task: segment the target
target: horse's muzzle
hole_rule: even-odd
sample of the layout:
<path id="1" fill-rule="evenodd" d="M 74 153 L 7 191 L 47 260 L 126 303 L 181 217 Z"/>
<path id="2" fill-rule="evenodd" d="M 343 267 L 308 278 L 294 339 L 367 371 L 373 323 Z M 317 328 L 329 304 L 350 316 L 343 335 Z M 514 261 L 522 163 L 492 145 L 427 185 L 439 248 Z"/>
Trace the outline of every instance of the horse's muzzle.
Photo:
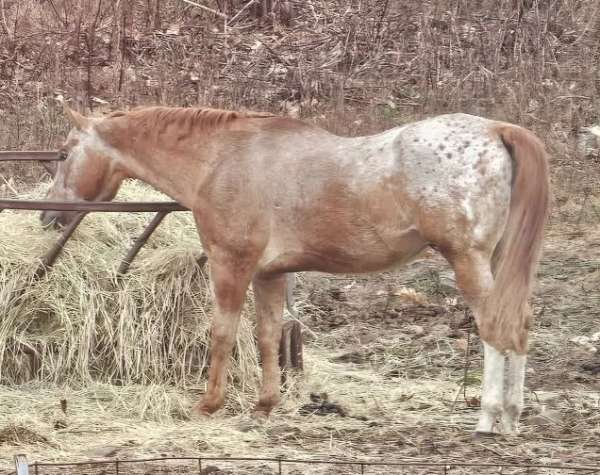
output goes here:
<path id="1" fill-rule="evenodd" d="M 58 229 L 62 228 L 68 224 L 72 219 L 72 212 L 55 211 L 47 210 L 41 212 L 40 217 L 41 223 L 44 228 L 51 228 Z"/>

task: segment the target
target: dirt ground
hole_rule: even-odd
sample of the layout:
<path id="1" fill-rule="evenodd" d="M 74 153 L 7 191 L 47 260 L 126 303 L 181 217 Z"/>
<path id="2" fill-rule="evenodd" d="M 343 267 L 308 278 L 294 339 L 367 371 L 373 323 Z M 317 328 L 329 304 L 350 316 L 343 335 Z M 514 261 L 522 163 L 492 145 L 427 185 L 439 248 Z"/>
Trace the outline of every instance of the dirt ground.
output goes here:
<path id="1" fill-rule="evenodd" d="M 207 420 L 189 420 L 188 413 L 196 391 L 149 387 L 139 388 L 54 388 L 34 385 L 3 389 L 0 395 L 0 473 L 10 473 L 13 453 L 26 453 L 32 461 L 56 461 L 173 456 L 235 456 L 338 460 L 360 459 L 378 461 L 572 464 L 600 467 L 600 343 L 591 341 L 600 328 L 600 226 L 550 225 L 539 275 L 541 280 L 535 296 L 535 318 L 526 383 L 526 403 L 520 436 L 474 439 L 471 434 L 478 413 L 481 366 L 480 344 L 468 315 L 455 291 L 452 271 L 442 259 L 431 252 L 399 271 L 372 276 L 334 276 L 302 273 L 297 291 L 297 306 L 305 326 L 305 375 L 293 378 L 284 395 L 282 406 L 265 422 L 250 418 L 252 400 L 232 389 L 227 409 Z M 201 473 L 277 473 L 276 463 L 211 463 L 222 471 Z M 125 473 L 187 473 L 198 470 L 196 461 L 189 464 L 130 466 Z M 140 414 L 131 408 L 140 404 L 141 393 L 173 409 L 162 418 Z M 360 473 L 360 467 L 296 466 L 288 464 L 282 473 Z M 424 468 L 371 467 L 364 473 L 443 473 L 442 469 Z M 41 468 L 39 473 L 113 473 L 114 467 L 83 467 L 79 470 Z M 450 473 L 499 473 L 497 469 L 452 469 Z M 562 473 L 557 471 L 505 470 L 500 473 Z M 60 398 L 70 401 L 67 417 L 60 410 Z"/>

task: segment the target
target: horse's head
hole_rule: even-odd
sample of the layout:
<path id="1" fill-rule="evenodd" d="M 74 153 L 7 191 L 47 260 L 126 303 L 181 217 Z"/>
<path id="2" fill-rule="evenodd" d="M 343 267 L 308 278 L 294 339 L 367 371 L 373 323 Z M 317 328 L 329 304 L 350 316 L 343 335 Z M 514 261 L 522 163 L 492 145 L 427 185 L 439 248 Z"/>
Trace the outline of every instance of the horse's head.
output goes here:
<path id="1" fill-rule="evenodd" d="M 53 182 L 47 194 L 47 199 L 61 201 L 108 201 L 114 198 L 125 176 L 118 163 L 115 159 L 115 153 L 100 137 L 96 128 L 103 119 L 87 118 L 64 105 L 65 114 L 73 126 L 65 142 L 59 152 L 62 159 L 56 168 Z M 52 225 L 66 226 L 78 212 L 73 211 L 43 211 L 40 216 L 43 226 Z"/>

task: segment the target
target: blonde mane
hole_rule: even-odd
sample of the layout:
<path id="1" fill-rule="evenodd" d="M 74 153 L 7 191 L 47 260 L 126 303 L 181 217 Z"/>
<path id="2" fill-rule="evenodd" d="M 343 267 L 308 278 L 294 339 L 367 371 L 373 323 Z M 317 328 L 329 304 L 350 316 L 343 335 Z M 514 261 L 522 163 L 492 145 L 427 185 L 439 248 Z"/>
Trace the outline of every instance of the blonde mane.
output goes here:
<path id="1" fill-rule="evenodd" d="M 107 119 L 118 118 L 124 117 L 140 126 L 146 127 L 150 129 L 159 129 L 171 126 L 175 126 L 180 129 L 188 128 L 192 128 L 198 131 L 207 131 L 230 123 L 241 119 L 264 118 L 276 117 L 272 114 L 267 112 L 243 111 L 232 111 L 208 108 L 176 108 L 157 106 L 151 107 L 144 107 L 132 109 L 131 111 L 116 111 L 107 116 Z"/>

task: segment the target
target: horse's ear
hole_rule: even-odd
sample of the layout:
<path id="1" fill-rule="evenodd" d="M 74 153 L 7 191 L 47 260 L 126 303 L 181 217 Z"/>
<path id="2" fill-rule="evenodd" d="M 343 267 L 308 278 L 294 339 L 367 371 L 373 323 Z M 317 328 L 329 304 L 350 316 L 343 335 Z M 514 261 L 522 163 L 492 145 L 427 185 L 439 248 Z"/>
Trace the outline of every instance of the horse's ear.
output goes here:
<path id="1" fill-rule="evenodd" d="M 76 111 L 69 108 L 65 101 L 63 103 L 63 109 L 66 116 L 73 126 L 80 130 L 86 128 L 89 123 L 89 119 L 84 116 Z"/>

